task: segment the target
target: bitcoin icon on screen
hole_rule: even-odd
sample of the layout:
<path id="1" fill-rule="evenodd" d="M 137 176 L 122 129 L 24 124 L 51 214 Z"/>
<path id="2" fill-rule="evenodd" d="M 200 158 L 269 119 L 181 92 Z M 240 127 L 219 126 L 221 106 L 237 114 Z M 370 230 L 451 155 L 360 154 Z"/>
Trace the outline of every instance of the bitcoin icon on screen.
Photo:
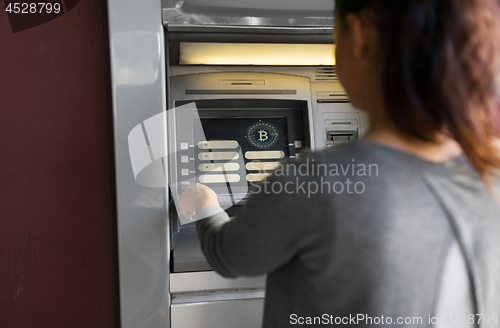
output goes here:
<path id="1" fill-rule="evenodd" d="M 268 140 L 268 135 L 267 131 L 263 130 L 259 130 L 259 136 L 260 134 L 259 140 L 260 142 L 264 142 L 264 141 Z"/>
<path id="2" fill-rule="evenodd" d="M 259 122 L 252 125 L 248 128 L 246 137 L 251 144 L 256 147 L 261 148 L 268 148 L 272 146 L 277 142 L 279 135 L 277 128 L 273 124 L 266 122 L 259 121 Z"/>

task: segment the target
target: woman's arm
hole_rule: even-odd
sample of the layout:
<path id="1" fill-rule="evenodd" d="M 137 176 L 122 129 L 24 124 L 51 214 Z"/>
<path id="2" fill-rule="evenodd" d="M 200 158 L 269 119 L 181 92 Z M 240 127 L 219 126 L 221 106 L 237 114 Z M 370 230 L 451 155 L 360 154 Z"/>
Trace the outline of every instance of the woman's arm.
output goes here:
<path id="1" fill-rule="evenodd" d="M 207 219 L 201 220 L 196 223 L 202 249 L 208 261 L 214 270 L 226 277 L 251 276 L 265 274 L 273 271 L 289 261 L 312 241 L 310 217 L 314 217 L 315 210 L 307 196 L 307 177 L 300 178 L 285 176 L 279 177 L 273 176 L 258 186 L 257 192 L 252 195 L 234 220 L 230 220 L 227 214 L 219 207 L 215 193 L 205 186 L 201 185 L 190 185 L 179 201 L 180 210 L 188 214 L 198 211 L 197 215 L 210 215 Z"/>

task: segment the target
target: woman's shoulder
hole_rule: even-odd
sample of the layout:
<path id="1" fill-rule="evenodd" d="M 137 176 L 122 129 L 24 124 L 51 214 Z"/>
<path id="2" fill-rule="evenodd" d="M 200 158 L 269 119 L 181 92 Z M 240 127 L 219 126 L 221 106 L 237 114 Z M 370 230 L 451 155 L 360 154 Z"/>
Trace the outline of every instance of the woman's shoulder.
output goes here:
<path id="1" fill-rule="evenodd" d="M 341 163 L 352 162 L 369 164 L 368 163 L 384 165 L 392 165 L 396 163 L 399 166 L 419 166 L 432 165 L 433 163 L 414 155 L 380 143 L 368 140 L 360 140 L 355 142 L 345 143 L 316 152 L 312 152 L 304 157 L 310 160 L 321 161 L 327 163 Z"/>

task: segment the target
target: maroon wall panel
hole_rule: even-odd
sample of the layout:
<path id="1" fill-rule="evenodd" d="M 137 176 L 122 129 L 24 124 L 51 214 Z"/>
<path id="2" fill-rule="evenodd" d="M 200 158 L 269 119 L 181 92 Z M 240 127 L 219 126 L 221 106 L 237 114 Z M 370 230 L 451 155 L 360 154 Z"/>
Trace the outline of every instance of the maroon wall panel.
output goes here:
<path id="1" fill-rule="evenodd" d="M 71 11 L 45 24 L 16 33 L 12 32 L 3 3 L 0 3 L 0 302 L 0 327 L 85 328 L 105 327 L 112 328 L 119 326 L 116 250 L 116 222 L 113 172 L 111 102 L 106 0 L 79 1 Z"/>

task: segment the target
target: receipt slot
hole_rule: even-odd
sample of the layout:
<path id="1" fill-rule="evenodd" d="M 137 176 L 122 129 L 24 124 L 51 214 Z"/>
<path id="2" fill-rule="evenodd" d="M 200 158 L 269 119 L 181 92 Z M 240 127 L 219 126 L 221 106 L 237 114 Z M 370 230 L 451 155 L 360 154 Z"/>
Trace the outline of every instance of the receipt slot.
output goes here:
<path id="1" fill-rule="evenodd" d="M 355 140 L 357 136 L 357 134 L 355 130 L 347 130 L 349 131 L 337 130 L 338 131 L 332 130 L 334 131 L 328 131 L 327 134 L 327 147 L 331 147 L 339 144 L 349 142 Z"/>

